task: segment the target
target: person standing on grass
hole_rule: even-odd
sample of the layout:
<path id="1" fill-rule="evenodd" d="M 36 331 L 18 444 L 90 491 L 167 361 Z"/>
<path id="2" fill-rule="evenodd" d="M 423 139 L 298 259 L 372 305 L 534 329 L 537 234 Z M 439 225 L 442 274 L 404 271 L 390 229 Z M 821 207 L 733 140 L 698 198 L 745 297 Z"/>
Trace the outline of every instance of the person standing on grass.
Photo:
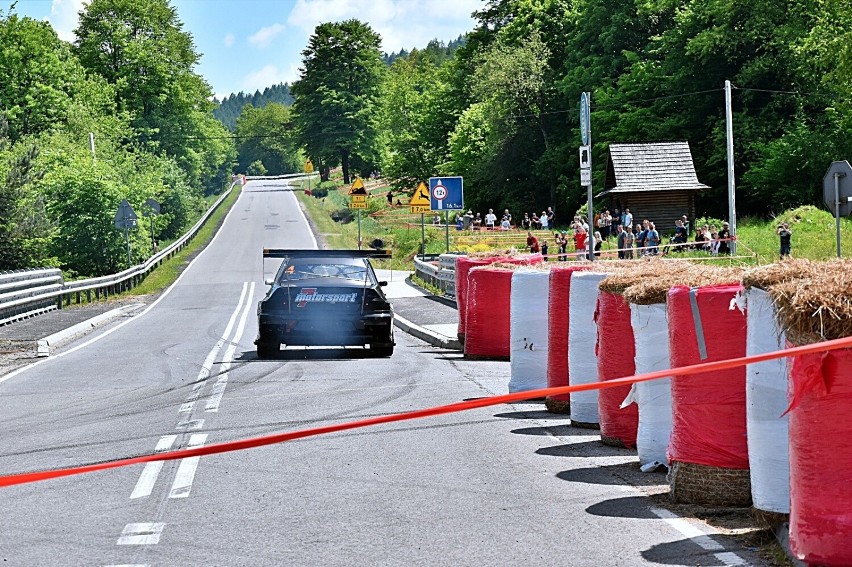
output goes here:
<path id="1" fill-rule="evenodd" d="M 533 235 L 531 231 L 528 231 L 526 242 L 531 254 L 532 253 L 540 252 L 539 244 L 537 238 Z"/>
<path id="2" fill-rule="evenodd" d="M 547 215 L 546 211 L 542 211 L 542 213 L 540 217 L 539 216 L 541 226 L 539 227 L 543 230 L 548 230 L 549 228 L 549 219 Z"/>
<path id="3" fill-rule="evenodd" d="M 626 237 L 626 233 L 623 226 L 619 224 L 617 228 L 617 236 L 616 240 L 618 252 L 618 259 L 625 259 Z"/>
<path id="4" fill-rule="evenodd" d="M 782 258 L 791 256 L 791 241 L 792 231 L 790 228 L 788 223 L 785 222 L 777 226 L 777 231 L 780 241 L 780 257 Z"/>
<path id="5" fill-rule="evenodd" d="M 649 255 L 657 255 L 659 252 L 660 236 L 653 222 L 650 222 L 648 228 L 646 236 L 646 246 L 649 247 L 648 252 Z"/>
<path id="6" fill-rule="evenodd" d="M 586 248 L 586 240 L 587 236 L 586 231 L 581 224 L 576 226 L 573 237 L 576 252 L 584 252 Z"/>
<path id="7" fill-rule="evenodd" d="M 486 230 L 492 230 L 494 229 L 497 218 L 493 211 L 493 209 L 489 209 L 489 212 L 486 214 L 485 221 Z"/>
<path id="8" fill-rule="evenodd" d="M 547 255 L 548 253 L 548 242 L 547 240 L 543 240 L 541 246 L 541 252 L 544 261 L 548 261 Z"/>
<path id="9" fill-rule="evenodd" d="M 624 248 L 624 259 L 633 259 L 634 255 L 633 253 L 634 239 L 634 235 L 632 230 L 629 226 L 625 231 Z"/>
<path id="10" fill-rule="evenodd" d="M 722 228 L 718 234 L 719 245 L 718 248 L 718 253 L 721 255 L 726 255 L 730 254 L 730 250 L 729 241 L 730 237 L 729 222 L 722 222 Z"/>

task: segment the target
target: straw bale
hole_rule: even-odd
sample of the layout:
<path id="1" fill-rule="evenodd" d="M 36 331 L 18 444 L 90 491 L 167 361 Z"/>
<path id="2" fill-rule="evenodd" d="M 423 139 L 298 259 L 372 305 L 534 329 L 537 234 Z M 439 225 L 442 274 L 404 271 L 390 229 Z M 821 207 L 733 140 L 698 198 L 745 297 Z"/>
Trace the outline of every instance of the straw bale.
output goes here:
<path id="1" fill-rule="evenodd" d="M 513 263 L 511 262 L 496 262 L 491 264 L 480 266 L 475 266 L 471 268 L 471 271 L 491 270 L 514 271 L 521 269 L 534 269 L 534 265 Z"/>
<path id="2" fill-rule="evenodd" d="M 731 469 L 709 466 L 686 462 L 674 461 L 668 475 L 670 487 L 670 497 L 675 502 L 708 506 L 739 507 L 750 506 L 752 501 L 750 474 L 750 470 Z"/>
<path id="3" fill-rule="evenodd" d="M 689 269 L 693 265 L 683 262 L 673 262 L 662 259 L 654 259 L 650 261 L 627 261 L 620 265 L 618 270 L 608 276 L 600 283 L 599 288 L 602 291 L 623 295 L 627 288 L 648 278 L 659 277 L 665 275 L 675 275 Z"/>
<path id="4" fill-rule="evenodd" d="M 852 260 L 816 263 L 808 270 L 801 273 L 801 278 L 793 279 L 773 285 L 767 290 L 777 306 L 779 325 L 789 339 L 796 344 L 808 344 L 825 340 L 831 340 L 852 336 Z"/>
<path id="5" fill-rule="evenodd" d="M 647 305 L 665 303 L 669 289 L 677 285 L 686 285 L 692 287 L 729 284 L 741 281 L 743 270 L 737 267 L 710 266 L 704 265 L 685 264 L 686 268 L 682 271 L 673 272 L 643 279 L 637 283 L 625 289 L 623 294 L 627 302 L 642 305 Z"/>
<path id="6" fill-rule="evenodd" d="M 746 288 L 750 288 L 754 287 L 767 290 L 770 286 L 794 279 L 800 278 L 806 273 L 812 272 L 815 266 L 814 262 L 804 259 L 792 259 L 748 269 L 743 276 L 742 284 Z"/>
<path id="7" fill-rule="evenodd" d="M 475 252 L 472 252 L 466 255 L 472 259 L 486 259 L 498 257 L 515 257 L 519 255 L 519 252 L 517 248 L 512 247 L 507 249 L 497 250 L 491 250 Z"/>

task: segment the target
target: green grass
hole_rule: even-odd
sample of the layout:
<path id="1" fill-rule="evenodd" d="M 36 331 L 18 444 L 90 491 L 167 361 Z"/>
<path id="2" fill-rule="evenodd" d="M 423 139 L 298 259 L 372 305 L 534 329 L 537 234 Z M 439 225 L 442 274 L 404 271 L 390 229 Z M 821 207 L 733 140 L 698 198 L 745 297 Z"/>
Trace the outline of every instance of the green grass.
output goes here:
<path id="1" fill-rule="evenodd" d="M 237 185 L 201 228 L 195 236 L 183 249 L 149 273 L 145 279 L 137 286 L 121 295 L 124 296 L 140 296 L 159 292 L 173 283 L 187 266 L 192 257 L 205 248 L 215 235 L 220 225 L 240 194 L 241 187 Z"/>

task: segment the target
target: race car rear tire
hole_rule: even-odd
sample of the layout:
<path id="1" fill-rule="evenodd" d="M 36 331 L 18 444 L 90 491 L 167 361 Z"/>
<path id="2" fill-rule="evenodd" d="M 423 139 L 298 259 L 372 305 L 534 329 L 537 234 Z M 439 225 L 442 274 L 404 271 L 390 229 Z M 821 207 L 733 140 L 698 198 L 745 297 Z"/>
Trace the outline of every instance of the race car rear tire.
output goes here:
<path id="1" fill-rule="evenodd" d="M 280 349 L 280 343 L 273 343 L 259 342 L 257 345 L 257 351 L 258 357 L 264 359 L 273 357 L 278 353 Z"/>

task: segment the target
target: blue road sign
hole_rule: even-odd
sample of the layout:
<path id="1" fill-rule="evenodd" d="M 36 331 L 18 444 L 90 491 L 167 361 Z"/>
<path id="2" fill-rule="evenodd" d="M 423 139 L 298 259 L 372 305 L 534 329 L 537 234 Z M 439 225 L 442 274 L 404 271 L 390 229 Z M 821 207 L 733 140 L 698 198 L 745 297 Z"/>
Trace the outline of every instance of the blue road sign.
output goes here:
<path id="1" fill-rule="evenodd" d="M 590 119 L 590 98 L 589 93 L 583 92 L 580 99 L 580 119 L 581 141 L 584 146 L 589 145 Z"/>
<path id="2" fill-rule="evenodd" d="M 464 206 L 463 197 L 463 177 L 458 176 L 456 177 L 433 177 L 429 179 L 430 204 L 432 211 L 463 210 Z"/>

